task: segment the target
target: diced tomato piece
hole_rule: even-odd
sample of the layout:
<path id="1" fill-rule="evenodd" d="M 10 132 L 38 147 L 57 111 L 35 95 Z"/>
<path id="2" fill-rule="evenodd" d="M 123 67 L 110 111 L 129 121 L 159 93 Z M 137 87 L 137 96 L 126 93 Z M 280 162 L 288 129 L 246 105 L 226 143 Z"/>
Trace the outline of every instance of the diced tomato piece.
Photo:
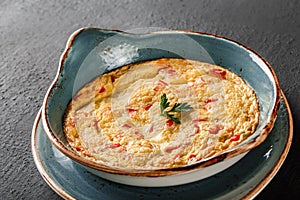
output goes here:
<path id="1" fill-rule="evenodd" d="M 157 86 L 152 89 L 156 92 L 159 91 L 159 86 Z"/>
<path id="2" fill-rule="evenodd" d="M 168 86 L 168 84 L 162 80 L 159 80 L 159 84 L 160 83 L 165 86 Z"/>
<path id="3" fill-rule="evenodd" d="M 174 150 L 179 148 L 181 146 L 179 145 L 176 146 L 168 147 L 164 150 L 169 153 L 170 153 Z"/>
<path id="4" fill-rule="evenodd" d="M 195 119 L 191 122 L 195 124 L 196 123 L 204 121 L 207 121 L 207 119 L 202 118 L 199 118 Z"/>
<path id="5" fill-rule="evenodd" d="M 240 135 L 233 135 L 230 140 L 231 142 L 236 141 L 238 141 L 240 139 Z"/>
<path id="6" fill-rule="evenodd" d="M 129 113 L 138 111 L 135 109 L 129 108 L 127 109 Z"/>
<path id="7" fill-rule="evenodd" d="M 189 157 L 189 159 L 196 158 L 196 155 L 195 154 L 191 154 Z"/>
<path id="8" fill-rule="evenodd" d="M 170 75 L 174 75 L 176 72 L 177 71 L 171 68 L 173 67 L 170 66 L 165 67 L 161 68 L 157 71 L 160 72 L 162 71 L 168 73 Z"/>
<path id="9" fill-rule="evenodd" d="M 153 89 L 153 90 L 157 92 L 158 91 L 161 89 L 166 88 L 164 87 L 168 86 L 168 83 L 164 82 L 163 80 L 159 80 L 157 84 Z"/>
<path id="10" fill-rule="evenodd" d="M 196 124 L 194 124 L 194 128 L 192 132 L 191 132 L 186 136 L 191 137 L 195 136 L 195 135 L 200 133 L 200 127 Z"/>
<path id="11" fill-rule="evenodd" d="M 175 70 L 171 68 L 167 70 L 167 72 L 169 75 L 173 75 L 176 74 L 176 70 Z"/>
<path id="12" fill-rule="evenodd" d="M 144 139 L 144 135 L 143 135 L 138 131 L 136 131 L 133 133 L 142 139 Z"/>
<path id="13" fill-rule="evenodd" d="M 218 101 L 218 99 L 208 99 L 205 101 L 205 105 L 206 104 Z"/>
<path id="14" fill-rule="evenodd" d="M 213 134 L 217 134 L 222 128 L 219 124 L 216 124 L 215 127 L 209 129 L 209 133 Z"/>
<path id="15" fill-rule="evenodd" d="M 102 86 L 99 91 L 99 93 L 102 93 L 106 91 L 105 87 L 103 86 Z"/>
<path id="16" fill-rule="evenodd" d="M 77 147 L 76 148 L 77 151 L 81 151 L 81 148 Z"/>
<path id="17" fill-rule="evenodd" d="M 132 117 L 136 114 L 137 110 L 136 109 L 128 108 L 127 110 L 130 117 Z"/>
<path id="18" fill-rule="evenodd" d="M 209 72 L 212 72 L 210 73 L 220 78 L 225 79 L 226 77 L 226 71 L 225 71 L 221 69 L 216 68 L 214 69 L 213 69 Z"/>
<path id="19" fill-rule="evenodd" d="M 120 147 L 122 145 L 119 143 L 115 143 L 117 144 L 111 144 L 110 143 L 109 148 L 113 148 L 112 149 Z"/>
<path id="20" fill-rule="evenodd" d="M 154 125 L 152 124 L 149 129 L 149 133 L 152 133 L 154 129 Z"/>
<path id="21" fill-rule="evenodd" d="M 195 127 L 195 134 L 201 133 L 200 132 L 200 127 L 198 125 L 194 125 Z"/>
<path id="22" fill-rule="evenodd" d="M 168 120 L 167 120 L 166 124 L 169 126 L 171 126 L 175 123 L 170 119 Z"/>
<path id="23" fill-rule="evenodd" d="M 147 111 L 151 108 L 152 104 L 148 104 L 144 109 Z"/>
<path id="24" fill-rule="evenodd" d="M 132 127 L 128 124 L 124 124 L 123 127 L 127 128 L 131 128 Z"/>

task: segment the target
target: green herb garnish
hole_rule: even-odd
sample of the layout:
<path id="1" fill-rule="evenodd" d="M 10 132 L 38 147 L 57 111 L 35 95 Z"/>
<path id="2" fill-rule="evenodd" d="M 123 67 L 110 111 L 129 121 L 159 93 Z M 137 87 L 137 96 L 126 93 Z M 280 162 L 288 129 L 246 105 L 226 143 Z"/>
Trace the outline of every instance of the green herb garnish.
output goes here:
<path id="1" fill-rule="evenodd" d="M 161 97 L 160 110 L 161 108 L 161 116 L 164 116 L 176 123 L 179 124 L 181 123 L 179 119 L 178 118 L 174 116 L 176 112 L 188 112 L 192 110 L 193 108 L 187 103 L 175 103 L 173 107 L 171 109 L 167 109 L 170 107 L 170 102 L 168 102 L 168 99 L 165 93 Z"/>

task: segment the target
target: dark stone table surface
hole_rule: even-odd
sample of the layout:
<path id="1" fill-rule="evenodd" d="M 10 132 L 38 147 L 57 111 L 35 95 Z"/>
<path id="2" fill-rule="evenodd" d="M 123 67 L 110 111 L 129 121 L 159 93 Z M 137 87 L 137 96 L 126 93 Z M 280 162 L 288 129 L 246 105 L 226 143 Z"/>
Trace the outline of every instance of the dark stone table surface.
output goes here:
<path id="1" fill-rule="evenodd" d="M 300 1 L 296 0 L 211 0 L 165 0 L 151 1 L 125 0 L 121 1 L 99 0 L 48 1 L 34 0 L 0 0 L 0 126 L 0 199 L 61 199 L 58 195 L 46 184 L 38 172 L 33 160 L 30 143 L 32 126 L 36 115 L 41 106 L 45 94 L 56 73 L 60 55 L 64 48 L 69 35 L 78 28 L 89 26 L 130 31 L 153 29 L 182 29 L 206 32 L 222 35 L 241 42 L 256 50 L 270 62 L 278 76 L 282 89 L 286 95 L 291 107 L 294 119 L 294 134 L 293 143 L 289 154 L 281 169 L 267 187 L 255 199 L 300 199 L 300 136 L 298 135 L 300 126 L 300 58 L 299 54 L 300 44 Z"/>

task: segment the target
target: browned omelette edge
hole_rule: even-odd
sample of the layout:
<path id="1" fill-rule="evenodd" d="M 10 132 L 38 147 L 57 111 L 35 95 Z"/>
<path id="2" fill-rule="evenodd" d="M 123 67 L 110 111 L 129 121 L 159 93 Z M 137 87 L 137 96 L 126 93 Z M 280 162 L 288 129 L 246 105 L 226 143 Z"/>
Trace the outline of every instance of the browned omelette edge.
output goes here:
<path id="1" fill-rule="evenodd" d="M 85 30 L 91 29 L 100 30 L 105 30 L 105 29 L 86 27 L 78 30 L 73 33 L 68 40 L 66 47 L 60 59 L 58 71 L 55 78 L 48 91 L 44 100 L 42 110 L 42 120 L 45 131 L 47 135 L 50 140 L 57 148 L 61 152 L 75 161 L 80 163 L 88 167 L 98 170 L 110 173 L 124 175 L 135 176 L 154 177 L 167 176 L 182 173 L 193 170 L 205 167 L 227 159 L 242 153 L 250 150 L 254 148 L 263 142 L 272 129 L 274 125 L 278 111 L 279 104 L 280 100 L 280 89 L 278 80 L 274 71 L 269 63 L 261 56 L 259 54 L 248 47 L 240 43 L 224 37 L 213 34 L 204 33 L 200 32 L 184 31 L 176 31 L 156 32 L 159 33 L 187 33 L 199 35 L 204 35 L 216 37 L 222 39 L 224 39 L 243 47 L 244 48 L 258 56 L 268 67 L 274 79 L 276 87 L 276 94 L 275 105 L 269 122 L 263 129 L 260 134 L 256 139 L 251 142 L 244 145 L 232 151 L 215 157 L 209 160 L 196 163 L 190 166 L 183 167 L 170 169 L 154 170 L 138 170 L 130 169 L 132 170 L 114 168 L 98 163 L 94 162 L 83 157 L 64 145 L 54 133 L 53 133 L 47 118 L 47 108 L 49 97 L 56 85 L 63 67 L 64 60 L 66 59 L 70 50 L 75 39 L 79 34 Z M 110 31 L 114 31 L 125 34 L 131 34 L 117 30 L 107 30 Z"/>

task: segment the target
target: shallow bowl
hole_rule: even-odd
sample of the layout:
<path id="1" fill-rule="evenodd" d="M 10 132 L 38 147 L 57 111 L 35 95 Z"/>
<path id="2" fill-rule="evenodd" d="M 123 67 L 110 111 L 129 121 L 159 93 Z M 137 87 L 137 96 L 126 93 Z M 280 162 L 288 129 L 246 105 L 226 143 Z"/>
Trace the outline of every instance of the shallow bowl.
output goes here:
<path id="1" fill-rule="evenodd" d="M 70 37 L 67 43 L 66 48 L 61 57 L 57 74 L 45 97 L 42 109 L 42 120 L 45 131 L 50 140 L 63 154 L 82 165 L 91 172 L 104 178 L 121 183 L 139 186 L 166 186 L 182 184 L 199 180 L 219 172 L 229 167 L 243 157 L 246 153 L 260 144 L 265 140 L 273 127 L 277 115 L 280 97 L 279 83 L 271 66 L 263 57 L 248 47 L 238 42 L 216 35 L 204 33 L 185 31 L 168 31 L 143 34 L 132 34 L 119 31 L 94 28 L 83 28 L 74 32 Z M 239 75 L 253 88 L 258 98 L 260 109 L 260 118 L 259 123 L 254 134 L 236 147 L 216 156 L 202 160 L 192 165 L 178 168 L 158 170 L 125 170 L 111 167 L 91 161 L 77 154 L 68 144 L 63 131 L 63 122 L 64 114 L 68 104 L 77 91 L 97 76 L 127 64 L 156 59 L 163 58 L 181 58 L 206 62 L 219 65 Z"/>

